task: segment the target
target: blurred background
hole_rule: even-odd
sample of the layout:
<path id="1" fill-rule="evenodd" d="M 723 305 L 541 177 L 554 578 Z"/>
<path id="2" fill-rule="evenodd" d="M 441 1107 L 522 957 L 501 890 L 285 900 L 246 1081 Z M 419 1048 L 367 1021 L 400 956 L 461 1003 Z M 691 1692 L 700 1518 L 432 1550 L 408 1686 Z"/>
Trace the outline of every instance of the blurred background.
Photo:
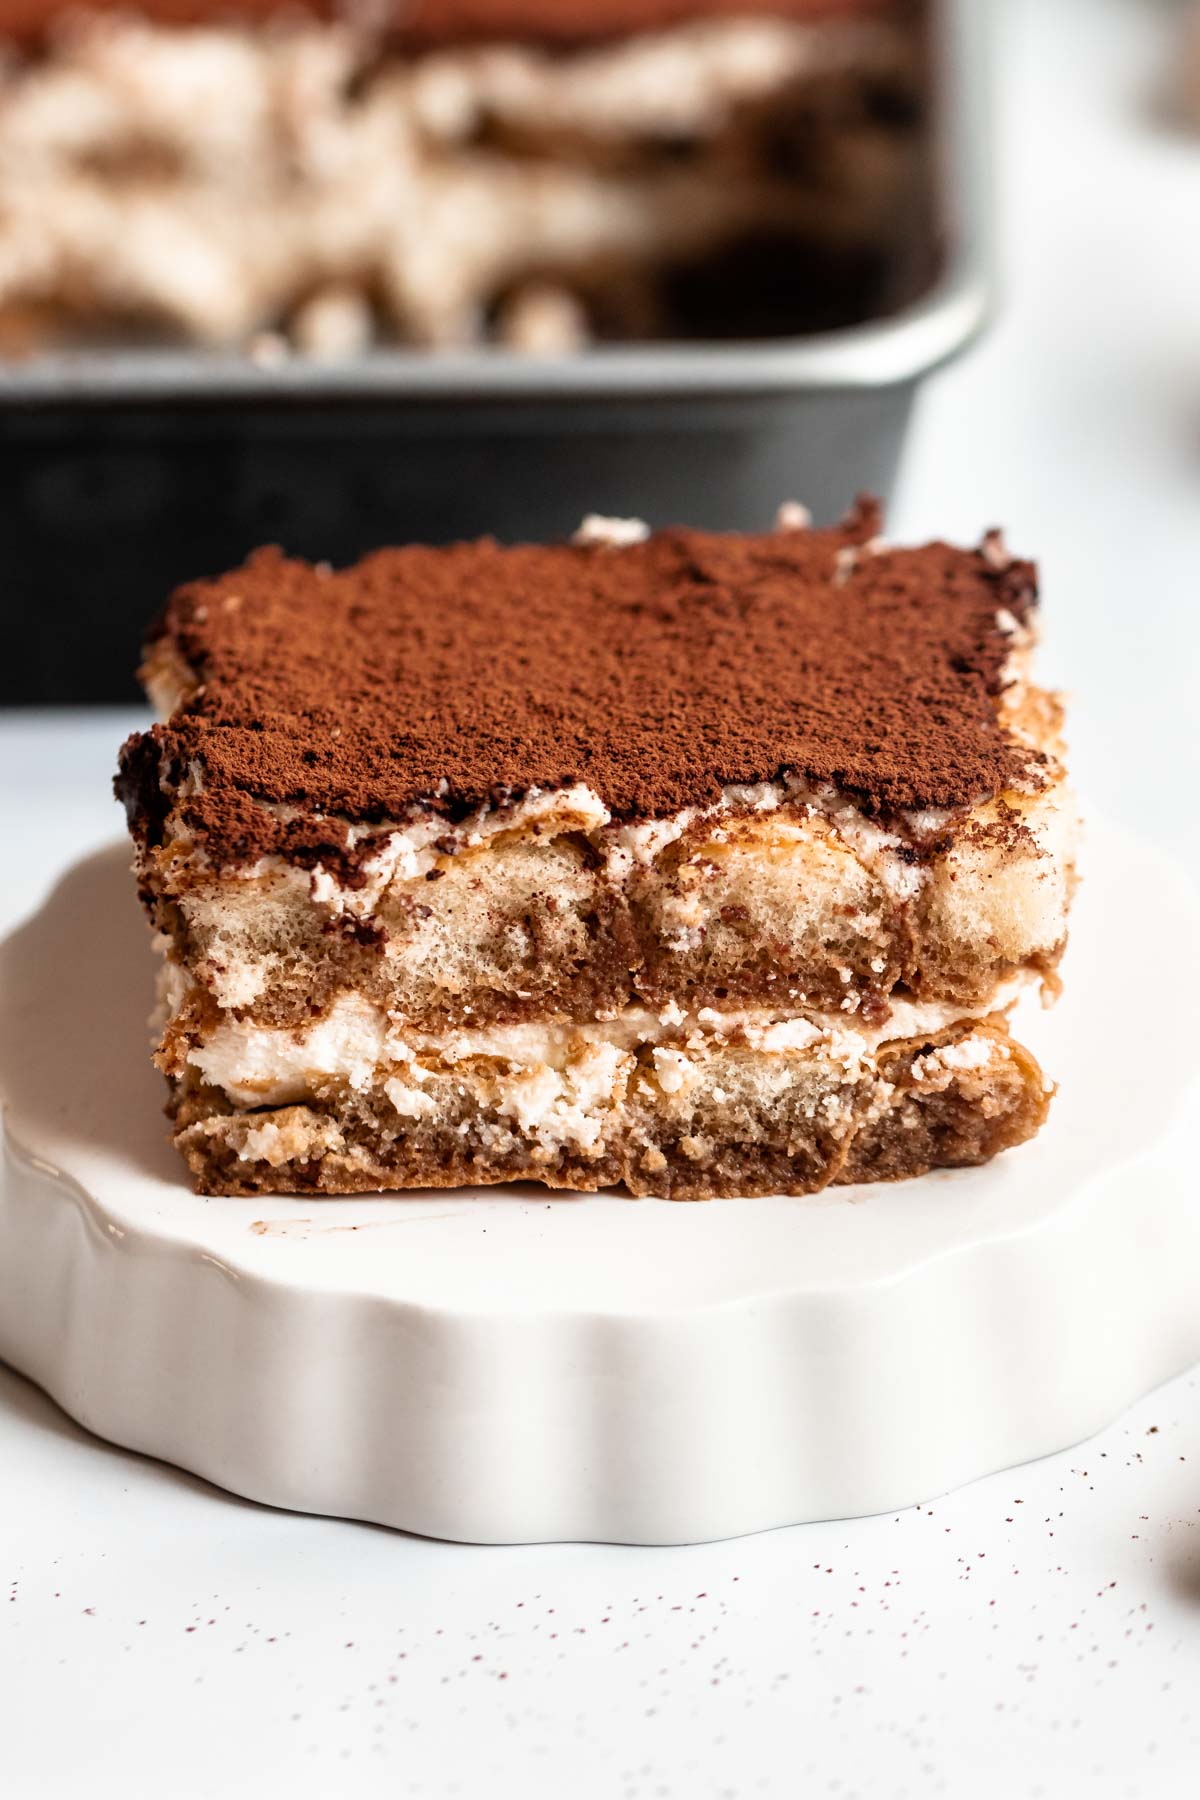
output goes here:
<path id="1" fill-rule="evenodd" d="M 410 0 L 349 13 L 143 0 L 145 11 L 47 12 L 44 0 L 2 0 L 11 53 L 0 90 L 0 329 L 7 551 L 20 623 L 19 665 L 0 676 L 9 701 L 128 697 L 140 627 L 176 581 L 233 565 L 261 541 L 341 563 L 386 540 L 566 535 L 588 511 L 758 527 L 773 516 L 775 493 L 801 491 L 816 514 L 839 512 L 858 487 L 889 488 L 915 380 L 970 337 L 981 308 L 989 204 L 981 176 L 986 48 L 973 0 Z M 47 633 L 46 616 L 66 608 L 74 625 L 68 642 Z"/>
<path id="2" fill-rule="evenodd" d="M 1183 0 L 725 0 L 423 0 L 385 17 L 215 12 L 198 0 L 153 0 L 151 17 L 49 13 L 43 0 L 0 0 L 0 541 L 6 574 L 0 696 L 15 731 L 31 707 L 138 702 L 134 673 L 142 627 L 176 581 L 233 565 L 262 540 L 339 562 L 389 538 L 566 533 L 586 509 L 755 528 L 791 497 L 830 517 L 862 486 L 887 492 L 892 534 L 973 539 L 993 523 L 1043 566 L 1048 671 L 1073 689 L 1075 757 L 1083 784 L 1193 857 L 1200 486 L 1200 8 Z"/>

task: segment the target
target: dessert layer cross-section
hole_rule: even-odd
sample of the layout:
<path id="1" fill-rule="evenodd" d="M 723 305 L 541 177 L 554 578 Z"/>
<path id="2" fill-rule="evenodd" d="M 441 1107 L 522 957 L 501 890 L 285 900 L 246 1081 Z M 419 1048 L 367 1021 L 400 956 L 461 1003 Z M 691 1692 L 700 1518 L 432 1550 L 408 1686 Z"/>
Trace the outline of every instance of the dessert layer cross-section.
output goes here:
<path id="1" fill-rule="evenodd" d="M 869 501 L 836 528 L 815 530 L 794 506 L 763 536 L 722 535 L 593 518 L 569 545 L 385 549 L 340 573 L 262 550 L 234 573 L 177 591 L 149 643 L 143 677 L 164 721 L 124 745 L 118 784 L 136 844 L 139 885 L 164 954 L 159 1062 L 170 1082 L 175 1140 L 204 1192 L 339 1192 L 519 1180 L 687 1197 L 795 1191 L 982 1161 L 1033 1134 L 1047 1113 L 1049 1084 L 1008 1030 L 1007 1013 L 1024 987 L 1052 984 L 1067 930 L 1076 818 L 1062 769 L 1058 701 L 1030 681 L 1036 574 L 992 533 L 978 549 L 889 547 Z"/>

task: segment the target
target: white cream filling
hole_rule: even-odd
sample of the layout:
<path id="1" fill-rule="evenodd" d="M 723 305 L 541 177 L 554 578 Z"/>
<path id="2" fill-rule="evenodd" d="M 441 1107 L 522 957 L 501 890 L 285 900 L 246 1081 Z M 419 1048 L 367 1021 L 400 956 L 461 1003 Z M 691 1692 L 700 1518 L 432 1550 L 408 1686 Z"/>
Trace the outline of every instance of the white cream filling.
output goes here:
<path id="1" fill-rule="evenodd" d="M 436 867 L 441 856 L 479 847 L 500 834 L 552 836 L 571 831 L 605 833 L 598 845 L 612 879 L 622 881 L 636 863 L 647 867 L 694 824 L 750 813 L 770 813 L 790 802 L 833 825 L 849 849 L 900 898 L 910 898 L 920 885 L 921 869 L 904 860 L 905 840 L 870 820 L 834 788 L 811 789 L 793 779 L 726 786 L 717 804 L 629 824 L 614 824 L 610 810 L 596 792 L 582 782 L 556 791 L 531 788 L 519 802 L 497 808 L 484 807 L 456 824 L 429 812 L 403 823 L 348 827 L 350 848 L 371 841 L 379 846 L 361 865 L 362 885 L 347 886 L 320 864 L 308 879 L 312 900 L 336 913 L 369 918 L 385 891 L 396 881 L 416 881 Z M 253 881 L 289 873 L 289 865 L 276 856 L 265 856 L 254 863 L 226 870 L 221 879 Z M 950 815 L 913 813 L 912 820 L 928 829 Z"/>
<path id="2" fill-rule="evenodd" d="M 481 809 L 455 826 L 436 815 L 425 814 L 399 829 L 350 827 L 352 845 L 377 838 L 380 846 L 361 865 L 362 884 L 352 887 L 341 884 L 328 870 L 318 865 L 311 878 L 310 891 L 314 902 L 328 908 L 334 917 L 346 914 L 362 919 L 370 918 L 393 883 L 419 880 L 436 867 L 447 841 L 459 851 L 478 848 L 501 833 L 557 835 L 568 831 L 597 831 L 609 824 L 612 815 L 597 794 L 581 783 L 565 789 L 549 791 L 533 788 L 514 807 Z M 248 874 L 286 867 L 277 858 L 264 858 Z"/>
<path id="3" fill-rule="evenodd" d="M 927 1081 L 946 1071 L 965 1072 L 984 1068 L 998 1057 L 1007 1061 L 1009 1054 L 1007 1045 L 997 1043 L 990 1038 L 971 1036 L 954 1043 L 934 1050 L 914 1061 L 912 1072 L 914 1080 Z"/>
<path id="4" fill-rule="evenodd" d="M 533 788 L 519 803 L 498 809 L 484 808 L 456 826 L 429 814 L 401 827 L 350 828 L 357 843 L 378 836 L 380 847 L 361 867 L 366 880 L 358 887 L 343 886 L 332 873 L 319 866 L 310 880 L 312 899 L 334 912 L 369 918 L 392 882 L 417 880 L 435 868 L 447 842 L 459 849 L 475 849 L 502 832 L 550 837 L 568 831 L 597 832 L 608 879 L 620 885 L 637 865 L 650 867 L 664 850 L 698 822 L 719 822 L 725 817 L 770 813 L 790 803 L 831 825 L 856 859 L 900 902 L 914 899 L 927 876 L 926 868 L 907 859 L 907 841 L 869 818 L 833 786 L 813 789 L 790 777 L 781 780 L 726 786 L 717 805 L 630 824 L 616 824 L 601 797 L 583 783 L 552 792 Z M 943 828 L 950 814 L 931 811 L 909 816 L 918 838 Z M 251 879 L 286 867 L 270 856 L 242 872 Z"/>
<path id="5" fill-rule="evenodd" d="M 588 514 L 572 537 L 572 543 L 581 547 L 598 547 L 615 548 L 628 547 L 646 541 L 650 535 L 650 526 L 640 519 L 615 517 L 596 514 Z"/>
<path id="6" fill-rule="evenodd" d="M 531 789 L 519 802 L 498 808 L 485 807 L 454 825 L 436 814 L 423 813 L 404 823 L 348 827 L 351 848 L 369 841 L 379 845 L 361 864 L 359 885 L 346 885 L 321 864 L 305 876 L 274 855 L 223 873 L 222 883 L 271 881 L 306 884 L 312 901 L 333 916 L 369 920 L 394 884 L 419 881 L 435 868 L 444 854 L 476 849 L 504 834 L 552 837 L 572 830 L 596 835 L 608 881 L 621 886 L 637 867 L 651 867 L 663 851 L 699 821 L 718 823 L 726 817 L 774 812 L 790 801 L 833 826 L 851 853 L 900 901 L 911 900 L 920 889 L 926 870 L 904 858 L 905 841 L 866 817 L 834 788 L 813 790 L 792 779 L 726 787 L 718 804 L 630 824 L 614 823 L 610 810 L 594 790 L 582 783 L 558 790 Z M 242 1006 L 255 996 L 238 976 L 221 1004 Z M 686 920 L 681 920 L 677 947 L 683 951 L 693 947 Z M 232 988 L 247 992 L 247 999 L 232 999 Z M 924 823 L 938 815 L 913 815 Z"/>
<path id="7" fill-rule="evenodd" d="M 187 1054 L 187 1062 L 209 1083 L 243 1106 L 280 1106 L 305 1099 L 333 1082 L 359 1091 L 382 1087 L 402 1115 L 417 1118 L 432 1110 L 422 1086 L 434 1071 L 443 1074 L 474 1058 L 503 1065 L 519 1118 L 559 1105 L 566 1091 L 573 1106 L 589 1107 L 597 1094 L 611 1089 L 616 1074 L 641 1048 L 652 1047 L 663 1088 L 696 1060 L 734 1039 L 767 1056 L 820 1056 L 849 1067 L 870 1062 L 882 1043 L 936 1033 L 957 1022 L 1008 1009 L 1033 977 L 1022 974 L 1003 984 L 987 1004 L 972 1008 L 941 1002 L 896 1001 L 887 1019 L 873 1026 L 849 1022 L 842 1012 L 789 1017 L 767 1007 L 697 1011 L 629 1009 L 614 1019 L 583 1024 L 535 1022 L 428 1034 L 412 1030 L 357 994 L 343 994 L 324 1017 L 301 1031 L 225 1019 Z"/>

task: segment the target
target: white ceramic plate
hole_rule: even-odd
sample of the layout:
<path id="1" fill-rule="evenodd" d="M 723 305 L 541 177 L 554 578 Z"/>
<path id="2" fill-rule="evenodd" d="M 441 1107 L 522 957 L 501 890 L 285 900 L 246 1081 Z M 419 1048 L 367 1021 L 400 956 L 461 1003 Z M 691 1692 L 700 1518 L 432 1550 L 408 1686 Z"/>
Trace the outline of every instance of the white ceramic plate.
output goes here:
<path id="1" fill-rule="evenodd" d="M 188 1468 L 229 1489 L 283 1507 L 366 1518 L 437 1536 L 490 1542 L 577 1539 L 664 1543 L 724 1537 L 803 1520 L 894 1509 L 1091 1434 L 1142 1392 L 1200 1357 L 1200 1205 L 1195 1174 L 1200 910 L 1182 878 L 1145 846 L 1095 831 L 1059 1008 L 1019 1024 L 1062 1088 L 1043 1136 L 982 1169 L 814 1197 L 687 1205 L 609 1196 L 550 1196 L 535 1187 L 385 1198 L 206 1200 L 191 1195 L 164 1130 L 161 1083 L 147 1056 L 152 959 L 122 844 L 73 866 L 37 915 L 0 947 L 0 1091 L 7 1105 L 0 1197 L 0 1353 L 97 1434 Z"/>

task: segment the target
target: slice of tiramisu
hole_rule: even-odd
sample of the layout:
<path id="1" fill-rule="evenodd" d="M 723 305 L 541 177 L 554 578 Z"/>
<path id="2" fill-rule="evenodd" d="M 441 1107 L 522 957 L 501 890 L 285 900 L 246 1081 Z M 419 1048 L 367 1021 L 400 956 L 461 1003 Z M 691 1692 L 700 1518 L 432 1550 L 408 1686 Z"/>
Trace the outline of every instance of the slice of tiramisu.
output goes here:
<path id="1" fill-rule="evenodd" d="M 814 531 L 795 506 L 764 536 L 720 535 L 593 518 L 570 545 L 385 549 L 342 573 L 262 550 L 237 572 L 179 590 L 150 641 L 143 675 L 165 721 L 124 745 L 118 783 L 136 843 L 140 888 L 164 952 L 160 1064 L 169 1078 L 175 1140 L 203 1192 L 348 1191 L 516 1181 L 689 1198 L 809 1190 L 980 1162 L 1034 1134 L 1047 1113 L 1048 1084 L 1005 1020 L 1022 987 L 1054 981 L 1073 879 L 1074 808 L 1063 779 L 1058 702 L 1027 679 L 1037 582 L 992 534 L 979 549 L 887 547 L 874 505 L 862 502 L 839 528 Z"/>

